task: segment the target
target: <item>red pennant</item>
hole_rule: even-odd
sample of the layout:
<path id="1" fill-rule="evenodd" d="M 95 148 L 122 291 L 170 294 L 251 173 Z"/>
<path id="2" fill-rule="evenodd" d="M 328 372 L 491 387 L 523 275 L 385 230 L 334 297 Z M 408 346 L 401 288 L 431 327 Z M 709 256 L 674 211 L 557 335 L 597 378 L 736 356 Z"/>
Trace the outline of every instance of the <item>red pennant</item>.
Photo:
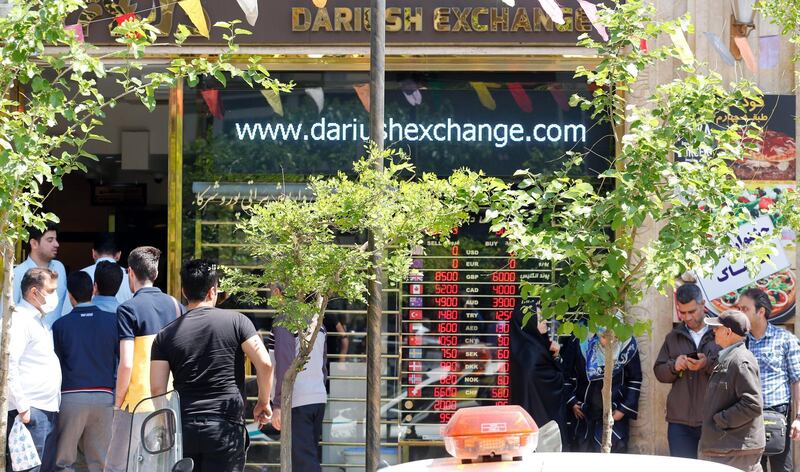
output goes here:
<path id="1" fill-rule="evenodd" d="M 644 52 L 648 52 L 648 47 L 646 39 L 640 39 L 640 49 Z"/>
<path id="2" fill-rule="evenodd" d="M 529 97 L 520 83 L 516 82 L 512 82 L 507 84 L 507 86 L 515 101 L 521 110 L 526 113 L 531 113 L 533 110 L 533 106 L 531 101 Z"/>
<path id="3" fill-rule="evenodd" d="M 223 112 L 222 102 L 219 96 L 219 90 L 215 89 L 208 89 L 204 90 L 201 90 L 201 94 L 208 108 L 212 115 L 215 119 L 222 120 L 223 118 L 224 110 Z"/>
<path id="4" fill-rule="evenodd" d="M 135 19 L 135 14 L 133 13 L 127 13 L 125 14 L 119 15 L 115 17 L 115 22 L 116 20 L 118 26 L 129 20 Z"/>
<path id="5" fill-rule="evenodd" d="M 563 89 L 560 84 L 552 84 L 547 87 L 559 107 L 563 111 L 568 111 L 570 107 L 569 106 L 569 101 L 567 95 Z"/>

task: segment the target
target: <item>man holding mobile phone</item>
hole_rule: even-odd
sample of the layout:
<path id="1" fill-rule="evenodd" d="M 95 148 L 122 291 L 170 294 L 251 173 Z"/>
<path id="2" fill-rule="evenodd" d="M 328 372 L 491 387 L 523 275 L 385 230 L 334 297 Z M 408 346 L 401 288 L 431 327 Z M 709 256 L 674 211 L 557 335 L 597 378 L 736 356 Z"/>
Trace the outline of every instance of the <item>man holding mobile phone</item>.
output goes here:
<path id="1" fill-rule="evenodd" d="M 703 403 L 707 385 L 712 371 L 717 362 L 719 347 L 715 342 L 713 331 L 709 329 L 705 322 L 704 300 L 700 288 L 694 284 L 684 284 L 676 290 L 676 308 L 680 322 L 666 337 L 654 365 L 655 376 L 660 382 L 672 384 L 667 403 L 668 440 L 670 449 L 670 455 L 676 457 L 697 458 L 703 415 Z"/>

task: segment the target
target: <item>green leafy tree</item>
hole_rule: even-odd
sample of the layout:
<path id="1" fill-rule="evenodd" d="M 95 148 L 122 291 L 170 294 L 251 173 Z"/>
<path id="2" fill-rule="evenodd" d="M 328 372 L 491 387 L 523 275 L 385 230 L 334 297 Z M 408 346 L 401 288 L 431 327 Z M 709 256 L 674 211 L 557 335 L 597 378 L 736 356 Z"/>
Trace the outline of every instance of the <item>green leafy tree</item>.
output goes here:
<path id="1" fill-rule="evenodd" d="M 692 270 L 707 275 L 724 255 L 747 264 L 752 272 L 773 250 L 766 236 L 755 240 L 744 251 L 732 248 L 738 226 L 752 217 L 736 203 L 744 188 L 734 175 L 729 164 L 747 151 L 759 134 L 755 127 L 745 123 L 722 128 L 713 125 L 718 114 L 743 110 L 746 100 L 758 100 L 760 92 L 747 82 L 735 82 L 726 87 L 718 74 L 701 70 L 678 40 L 671 46 L 640 48 L 642 38 L 653 45 L 655 37 L 682 34 L 692 29 L 687 17 L 667 22 L 656 22 L 654 6 L 641 0 L 615 1 L 600 11 L 600 20 L 608 29 L 610 39 L 604 43 L 584 34 L 579 44 L 597 50 L 602 60 L 594 70 L 579 68 L 576 74 L 595 88 L 590 96 L 573 96 L 571 102 L 614 126 L 618 150 L 608 170 L 599 175 L 599 182 L 571 176 L 570 169 L 580 164 L 585 156 L 574 153 L 565 168 L 550 179 L 524 170 L 517 173 L 521 181 L 511 186 L 496 182 L 488 215 L 494 231 L 503 229 L 511 250 L 520 257 L 548 260 L 558 269 L 556 285 L 523 285 L 522 296 L 540 296 L 542 316 L 561 320 L 561 332 L 583 338 L 606 329 L 605 366 L 615 365 L 614 346 L 632 336 L 645 334 L 649 328 L 648 320 L 635 320 L 628 309 L 642 300 L 644 290 L 653 287 L 664 293 L 681 273 Z M 684 60 L 677 79 L 659 86 L 640 106 L 626 100 L 642 71 L 656 62 L 675 58 Z M 611 382 L 613 369 L 606 368 L 603 383 L 603 452 L 611 452 Z M 659 229 L 656 237 L 645 241 L 637 236 L 645 223 Z"/>
<path id="2" fill-rule="evenodd" d="M 150 111 L 155 107 L 155 92 L 157 88 L 173 86 L 184 80 L 193 87 L 203 76 L 211 76 L 224 83 L 227 77 L 237 77 L 254 87 L 288 90 L 289 86 L 274 81 L 257 59 L 249 60 L 244 67 L 234 66 L 232 61 L 237 53 L 236 37 L 250 33 L 237 27 L 236 22 L 215 24 L 224 31 L 227 44 L 217 56 L 191 59 L 176 58 L 162 71 L 144 73 L 142 57 L 160 32 L 156 27 L 137 19 L 126 21 L 114 30 L 119 46 L 116 51 L 103 55 L 94 47 L 79 41 L 73 32 L 64 29 L 65 19 L 86 6 L 84 0 L 13 0 L 8 15 L 0 19 L 0 60 L 0 196 L 0 252 L 2 256 L 2 298 L 3 314 L 2 333 L 8 333 L 12 311 L 12 274 L 15 244 L 27 238 L 27 228 L 44 228 L 47 223 L 57 221 L 56 215 L 41 212 L 45 196 L 40 190 L 45 183 L 61 189 L 63 175 L 76 171 L 85 171 L 85 159 L 97 159 L 85 149 L 89 142 L 107 140 L 95 130 L 103 123 L 105 111 L 127 96 L 137 96 Z M 0 403 L 4 409 L 7 401 L 7 372 L 9 336 L 3 335 L 1 348 Z M 105 96 L 98 87 L 99 80 L 117 84 L 113 96 Z M 175 35 L 177 44 L 181 44 L 189 34 L 187 26 L 179 25 Z M 0 443 L 0 470 L 4 467 L 6 438 L 3 434 Z M 5 431 L 7 417 L 0 414 L 0 430 Z"/>
<path id="3" fill-rule="evenodd" d="M 314 178 L 308 183 L 313 199 L 299 200 L 287 195 L 247 210 L 245 220 L 237 226 L 244 236 L 246 251 L 256 259 L 260 268 L 258 272 L 231 271 L 223 281 L 224 290 L 239 294 L 244 301 L 260 304 L 265 302 L 263 294 L 276 281 L 284 286 L 283 295 L 269 300 L 280 314 L 273 323 L 299 335 L 299 352 L 284 376 L 281 404 L 281 471 L 291 472 L 291 428 L 292 390 L 297 374 L 304 368 L 319 332 L 328 302 L 335 297 L 354 302 L 366 302 L 367 286 L 373 276 L 373 264 L 368 244 L 338 244 L 340 235 L 360 236 L 368 232 L 382 236 L 375 238 L 375 251 L 387 255 L 383 264 L 388 281 L 400 282 L 409 274 L 412 249 L 420 245 L 425 235 L 448 235 L 451 229 L 463 223 L 476 208 L 472 206 L 473 193 L 479 191 L 479 175 L 463 171 L 456 172 L 447 181 L 430 174 L 416 176 L 406 156 L 391 150 L 382 151 L 372 148 L 368 157 L 355 162 L 353 178 L 343 173 L 324 179 Z M 384 170 L 375 170 L 374 163 L 380 160 L 385 162 Z"/>

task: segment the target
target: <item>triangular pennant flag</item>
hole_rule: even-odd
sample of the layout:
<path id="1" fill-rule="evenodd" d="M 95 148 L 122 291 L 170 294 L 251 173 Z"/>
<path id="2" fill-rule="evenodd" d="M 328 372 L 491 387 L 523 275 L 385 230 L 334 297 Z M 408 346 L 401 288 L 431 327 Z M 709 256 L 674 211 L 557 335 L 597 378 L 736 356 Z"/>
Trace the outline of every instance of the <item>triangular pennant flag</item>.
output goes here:
<path id="1" fill-rule="evenodd" d="M 195 26 L 200 34 L 205 38 L 209 38 L 209 31 L 202 5 L 199 0 L 180 0 L 178 3 L 185 12 L 194 26 Z"/>
<path id="2" fill-rule="evenodd" d="M 734 41 L 739 49 L 746 66 L 751 72 L 756 73 L 758 70 L 758 65 L 755 58 L 751 48 L 750 47 L 746 37 L 734 37 Z"/>
<path id="3" fill-rule="evenodd" d="M 778 35 L 772 35 L 768 36 L 763 36 L 759 37 L 759 69 L 773 69 L 778 66 L 779 60 L 779 54 L 780 40 Z"/>
<path id="4" fill-rule="evenodd" d="M 255 26 L 259 14 L 258 7 L 258 0 L 237 0 L 240 7 L 244 13 L 247 21 L 251 26 Z"/>
<path id="5" fill-rule="evenodd" d="M 355 91 L 362 104 L 368 113 L 370 109 L 370 86 L 367 82 L 363 84 L 358 84 L 352 85 Z"/>
<path id="6" fill-rule="evenodd" d="M 598 33 L 604 41 L 608 41 L 609 38 L 605 27 L 600 23 L 597 12 L 597 6 L 593 3 L 586 0 L 578 0 L 581 7 L 584 11 L 587 17 Z"/>
<path id="7" fill-rule="evenodd" d="M 640 39 L 640 48 L 644 53 L 648 52 L 648 47 L 647 40 L 645 39 Z"/>
<path id="8" fill-rule="evenodd" d="M 128 13 L 120 15 L 119 15 L 114 18 L 118 26 L 127 21 L 135 18 L 135 14 L 133 13 Z"/>
<path id="9" fill-rule="evenodd" d="M 683 32 L 681 29 L 677 29 L 669 34 L 669 35 L 673 43 L 677 49 L 677 53 L 680 60 L 685 64 L 690 64 L 694 61 L 694 56 Z"/>
<path id="10" fill-rule="evenodd" d="M 513 98 L 522 111 L 526 113 L 531 113 L 533 110 L 533 106 L 529 96 L 528 96 L 523 87 L 519 82 L 509 82 L 507 86 Z"/>
<path id="11" fill-rule="evenodd" d="M 215 89 L 207 89 L 205 90 L 201 90 L 201 94 L 209 110 L 214 118 L 221 120 L 223 119 L 223 115 L 224 113 L 221 99 L 219 95 L 219 90 Z"/>
<path id="12" fill-rule="evenodd" d="M 488 84 L 484 82 L 470 82 L 470 84 L 476 92 L 478 96 L 480 103 L 486 108 L 492 110 L 496 110 L 496 103 L 491 94 L 489 90 L 489 86 L 492 86 L 492 88 L 496 88 L 497 86 L 493 84 Z"/>
<path id="13" fill-rule="evenodd" d="M 312 88 L 306 88 L 305 92 L 315 103 L 318 109 L 318 113 L 321 113 L 324 107 L 324 93 L 322 87 L 316 87 Z"/>
<path id="14" fill-rule="evenodd" d="M 555 0 L 538 0 L 543 9 L 552 20 L 556 23 L 560 25 L 566 24 L 565 22 L 561 8 L 556 2 Z"/>
<path id="15" fill-rule="evenodd" d="M 280 97 L 278 93 L 271 89 L 267 89 L 265 90 L 261 90 L 261 94 L 263 95 L 267 102 L 275 113 L 280 116 L 284 116 L 284 113 Z"/>
<path id="16" fill-rule="evenodd" d="M 705 32 L 704 34 L 708 39 L 711 44 L 721 57 L 725 63 L 731 66 L 735 65 L 736 61 L 728 48 L 722 41 L 718 35 L 712 32 Z"/>
<path id="17" fill-rule="evenodd" d="M 85 39 L 84 37 L 84 33 L 82 25 L 78 24 L 70 24 L 72 25 L 67 25 L 63 28 L 68 31 L 73 31 L 76 38 L 78 42 L 83 43 Z"/>
<path id="18" fill-rule="evenodd" d="M 515 0 L 502 0 L 502 2 L 510 7 L 515 7 Z"/>
<path id="19" fill-rule="evenodd" d="M 563 111 L 568 111 L 570 107 L 569 106 L 569 101 L 565 92 L 560 84 L 552 84 L 547 87 L 559 107 Z"/>
<path id="20" fill-rule="evenodd" d="M 419 106 L 422 102 L 422 96 L 420 91 L 417 85 L 414 81 L 410 80 L 405 80 L 400 83 L 400 87 L 402 92 L 409 104 L 413 106 Z"/>
<path id="21" fill-rule="evenodd" d="M 318 8 L 323 8 L 326 6 L 327 2 L 327 0 L 312 0 L 312 3 Z"/>

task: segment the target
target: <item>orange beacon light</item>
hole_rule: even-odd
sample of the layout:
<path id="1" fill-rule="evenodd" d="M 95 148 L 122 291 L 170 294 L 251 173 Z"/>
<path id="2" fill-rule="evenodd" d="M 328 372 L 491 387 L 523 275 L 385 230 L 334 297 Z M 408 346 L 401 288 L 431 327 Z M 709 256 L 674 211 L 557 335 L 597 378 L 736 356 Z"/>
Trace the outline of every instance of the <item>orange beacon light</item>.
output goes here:
<path id="1" fill-rule="evenodd" d="M 519 405 L 506 405 L 465 408 L 457 410 L 443 430 L 444 441 L 447 452 L 465 464 L 480 460 L 486 462 L 500 461 L 505 457 L 517 461 L 534 451 L 538 442 L 538 427 L 529 414 Z"/>

